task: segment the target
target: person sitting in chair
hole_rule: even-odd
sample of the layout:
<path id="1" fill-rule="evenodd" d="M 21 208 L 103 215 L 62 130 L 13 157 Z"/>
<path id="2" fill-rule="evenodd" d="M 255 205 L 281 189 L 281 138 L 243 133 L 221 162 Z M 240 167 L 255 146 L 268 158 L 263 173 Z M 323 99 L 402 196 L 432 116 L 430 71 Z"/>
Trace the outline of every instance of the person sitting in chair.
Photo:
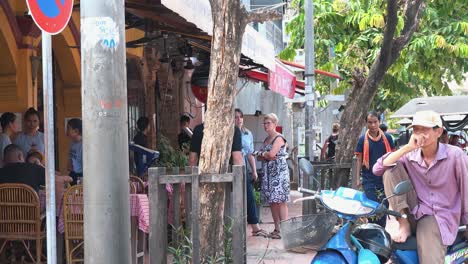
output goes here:
<path id="1" fill-rule="evenodd" d="M 0 169 L 0 184 L 5 183 L 20 183 L 25 184 L 31 186 L 34 190 L 38 191 L 40 186 L 45 186 L 45 168 L 32 163 L 26 163 L 25 160 L 22 149 L 18 145 L 10 144 L 4 150 L 4 167 Z M 64 176 L 56 175 L 56 180 L 57 186 L 66 182 L 71 182 L 72 178 L 68 176 Z"/>

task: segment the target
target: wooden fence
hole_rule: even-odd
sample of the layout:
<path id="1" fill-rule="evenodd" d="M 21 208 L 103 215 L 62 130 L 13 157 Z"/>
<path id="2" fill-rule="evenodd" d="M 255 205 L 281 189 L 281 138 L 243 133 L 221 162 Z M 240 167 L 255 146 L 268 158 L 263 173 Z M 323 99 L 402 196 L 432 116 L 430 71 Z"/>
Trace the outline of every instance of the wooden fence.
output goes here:
<path id="1" fill-rule="evenodd" d="M 199 174 L 198 167 L 185 167 L 185 174 L 179 174 L 179 168 L 175 168 L 172 175 L 167 175 L 166 168 L 149 168 L 150 227 L 149 248 L 150 263 L 167 264 L 168 245 L 167 224 L 168 194 L 166 190 L 166 184 L 172 184 L 173 188 L 174 229 L 181 227 L 180 218 L 180 202 L 183 198 L 185 202 L 186 220 L 186 226 L 191 232 L 191 237 L 193 248 L 192 263 L 199 264 L 201 258 L 200 254 L 199 219 L 200 208 L 199 197 L 199 187 L 200 183 L 225 183 L 226 196 L 225 211 L 225 224 L 232 219 L 232 257 L 235 264 L 246 263 L 246 210 L 245 179 L 243 173 L 243 166 L 232 166 L 232 173 L 220 174 Z M 181 197 L 180 185 L 185 182 L 185 196 Z"/>
<path id="2" fill-rule="evenodd" d="M 342 169 L 349 169 L 350 171 L 349 183 L 346 187 L 356 188 L 356 178 L 358 177 L 357 166 L 357 160 L 354 156 L 351 163 L 344 163 L 340 164 L 328 162 L 313 162 L 313 174 L 307 176 L 301 171 L 300 173 L 301 177 L 300 181 L 300 185 L 308 189 L 315 190 L 322 189 L 320 190 L 329 189 L 335 189 L 338 181 L 336 174 L 337 170 Z M 304 201 L 302 207 L 303 211 L 303 215 L 316 213 L 317 211 L 316 201 L 312 200 L 307 200 L 309 201 Z M 304 194 L 305 197 L 309 195 Z"/>

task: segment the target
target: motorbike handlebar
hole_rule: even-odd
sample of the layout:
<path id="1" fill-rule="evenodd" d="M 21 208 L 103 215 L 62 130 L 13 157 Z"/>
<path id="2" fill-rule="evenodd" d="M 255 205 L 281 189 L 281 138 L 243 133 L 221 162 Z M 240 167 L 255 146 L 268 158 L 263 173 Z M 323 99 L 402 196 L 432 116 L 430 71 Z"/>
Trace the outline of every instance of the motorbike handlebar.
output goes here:
<path id="1" fill-rule="evenodd" d="M 301 187 L 299 187 L 298 190 L 299 192 L 308 194 L 315 195 L 316 193 L 316 191 L 315 191 Z"/>

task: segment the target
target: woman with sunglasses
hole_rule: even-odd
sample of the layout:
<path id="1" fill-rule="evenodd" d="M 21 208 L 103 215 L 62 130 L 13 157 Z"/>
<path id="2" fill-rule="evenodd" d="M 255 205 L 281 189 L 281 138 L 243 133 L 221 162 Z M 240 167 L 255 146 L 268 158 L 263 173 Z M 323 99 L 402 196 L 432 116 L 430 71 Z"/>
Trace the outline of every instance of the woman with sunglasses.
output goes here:
<path id="1" fill-rule="evenodd" d="M 289 169 L 286 160 L 288 156 L 286 149 L 287 145 L 285 138 L 275 130 L 278 124 L 278 117 L 272 113 L 264 116 L 264 130 L 268 135 L 261 150 L 255 153 L 259 160 L 263 162 L 263 170 L 264 174 L 262 178 L 262 189 L 261 194 L 262 202 L 269 202 L 275 227 L 268 237 L 274 239 L 281 239 L 280 230 L 280 222 L 288 218 L 288 210 L 287 203 L 289 199 L 290 183 Z"/>

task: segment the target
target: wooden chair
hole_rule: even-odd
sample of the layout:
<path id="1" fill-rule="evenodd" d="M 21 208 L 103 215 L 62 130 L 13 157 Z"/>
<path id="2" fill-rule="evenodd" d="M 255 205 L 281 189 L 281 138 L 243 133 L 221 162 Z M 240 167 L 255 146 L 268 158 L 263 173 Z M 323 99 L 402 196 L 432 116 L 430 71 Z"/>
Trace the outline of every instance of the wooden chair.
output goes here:
<path id="1" fill-rule="evenodd" d="M 130 176 L 130 182 L 134 183 L 134 184 L 136 188 L 136 193 L 141 194 L 146 194 L 145 185 L 142 179 L 136 176 Z"/>
<path id="2" fill-rule="evenodd" d="M 32 261 L 36 263 L 41 263 L 42 249 L 42 241 L 45 237 L 45 228 L 41 228 L 41 222 L 44 217 L 41 217 L 40 206 L 40 201 L 37 192 L 28 185 L 12 183 L 10 184 L 0 184 L 0 241 L 4 240 L 0 247 L 0 253 L 4 250 L 8 241 L 21 241 Z M 25 241 L 35 241 L 36 245 L 36 256 L 35 259 L 31 253 L 30 248 Z"/>
<path id="3" fill-rule="evenodd" d="M 129 181 L 129 186 L 130 194 L 137 194 L 137 188 L 135 182 Z"/>
<path id="4" fill-rule="evenodd" d="M 83 189 L 83 185 L 76 185 L 71 187 L 65 192 L 63 200 L 63 215 L 65 231 L 65 242 L 67 263 L 70 264 L 78 262 L 84 263 L 84 238 L 83 234 L 84 232 L 83 228 L 84 224 L 83 214 L 84 208 Z"/>

